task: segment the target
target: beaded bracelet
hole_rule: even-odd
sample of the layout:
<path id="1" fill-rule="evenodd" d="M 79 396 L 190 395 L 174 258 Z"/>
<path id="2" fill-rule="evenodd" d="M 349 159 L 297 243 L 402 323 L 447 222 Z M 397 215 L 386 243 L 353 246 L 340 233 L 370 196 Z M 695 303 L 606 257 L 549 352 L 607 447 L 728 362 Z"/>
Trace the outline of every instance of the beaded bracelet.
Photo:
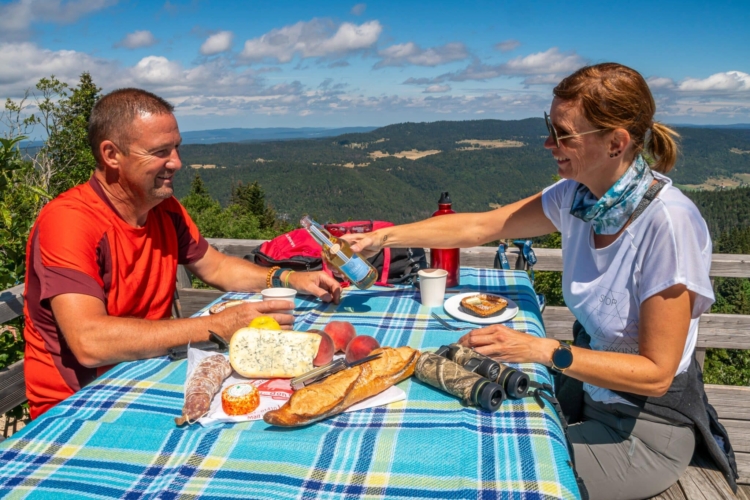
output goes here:
<path id="1" fill-rule="evenodd" d="M 274 266 L 269 269 L 269 270 L 266 277 L 266 288 L 272 288 L 272 277 L 275 271 L 280 269 L 280 266 Z"/>

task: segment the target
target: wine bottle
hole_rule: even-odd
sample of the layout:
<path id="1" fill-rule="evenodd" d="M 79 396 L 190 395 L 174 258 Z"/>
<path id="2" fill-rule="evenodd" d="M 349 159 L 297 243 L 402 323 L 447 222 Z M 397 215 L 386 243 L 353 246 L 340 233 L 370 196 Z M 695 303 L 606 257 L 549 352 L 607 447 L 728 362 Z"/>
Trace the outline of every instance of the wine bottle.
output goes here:
<path id="1" fill-rule="evenodd" d="M 299 222 L 321 246 L 323 259 L 331 266 L 346 276 L 351 283 L 360 289 L 366 289 L 372 286 L 378 278 L 378 272 L 368 261 L 352 251 L 348 243 L 334 236 L 321 225 L 313 220 L 308 216 L 304 216 Z"/>

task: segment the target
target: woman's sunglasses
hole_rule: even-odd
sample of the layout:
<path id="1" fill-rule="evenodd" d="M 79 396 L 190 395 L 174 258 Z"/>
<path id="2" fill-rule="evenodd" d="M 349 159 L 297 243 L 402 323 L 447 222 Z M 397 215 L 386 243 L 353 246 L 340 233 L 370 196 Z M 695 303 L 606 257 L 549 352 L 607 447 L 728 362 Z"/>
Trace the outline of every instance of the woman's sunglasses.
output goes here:
<path id="1" fill-rule="evenodd" d="M 325 224 L 324 227 L 334 236 L 342 236 L 349 233 L 356 234 L 371 232 L 373 229 L 373 221 L 369 221 L 369 222 L 356 225 L 330 224 Z"/>
<path id="2" fill-rule="evenodd" d="M 546 111 L 544 112 L 545 122 L 549 133 L 553 138 L 558 149 L 560 146 L 560 141 L 566 139 L 603 131 L 608 129 L 599 129 L 580 133 L 558 136 L 557 132 L 553 125 L 552 125 L 550 116 L 549 116 Z"/>

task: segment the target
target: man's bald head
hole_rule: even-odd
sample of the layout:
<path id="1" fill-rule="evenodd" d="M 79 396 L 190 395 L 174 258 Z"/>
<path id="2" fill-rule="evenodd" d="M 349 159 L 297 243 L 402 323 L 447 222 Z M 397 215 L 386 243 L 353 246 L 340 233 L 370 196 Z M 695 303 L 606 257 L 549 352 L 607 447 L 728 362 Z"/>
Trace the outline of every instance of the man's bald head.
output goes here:
<path id="1" fill-rule="evenodd" d="M 133 136 L 133 123 L 137 117 L 145 115 L 172 114 L 175 107 L 160 97 L 141 89 L 131 88 L 125 88 L 116 90 L 99 99 L 95 105 L 89 118 L 88 133 L 89 142 L 94 156 L 98 164 L 102 164 L 101 154 L 99 150 L 102 142 L 106 140 L 112 141 L 125 155 L 129 154 L 129 149 Z"/>

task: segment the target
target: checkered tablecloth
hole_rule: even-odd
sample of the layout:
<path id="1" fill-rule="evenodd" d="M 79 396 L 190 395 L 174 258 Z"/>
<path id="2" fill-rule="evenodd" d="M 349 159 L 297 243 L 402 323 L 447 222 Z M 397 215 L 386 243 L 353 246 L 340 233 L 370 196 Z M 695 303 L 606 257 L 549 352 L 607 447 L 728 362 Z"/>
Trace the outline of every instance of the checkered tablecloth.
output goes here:
<path id="1" fill-rule="evenodd" d="M 8 498 L 307 498 L 579 498 L 560 422 L 549 404 L 544 410 L 532 399 L 507 400 L 495 414 L 461 406 L 458 400 L 412 378 L 398 384 L 407 394 L 406 401 L 382 407 L 344 414 L 304 428 L 286 429 L 272 428 L 261 421 L 205 427 L 176 428 L 173 418 L 181 413 L 186 363 L 159 358 L 121 364 L 35 421 L 0 445 L 0 494 Z M 349 290 L 338 306 L 298 297 L 296 329 L 320 328 L 333 319 L 353 322 L 359 334 L 373 335 L 383 346 L 407 345 L 425 351 L 456 340 L 462 334 L 447 330 L 430 317 L 430 310 L 420 306 L 414 288 Z M 461 287 L 503 294 L 517 302 L 521 312 L 507 325 L 540 337 L 545 334 L 529 278 L 523 272 L 462 268 Z M 526 364 L 518 366 L 538 382 L 549 382 L 549 374 L 543 366 Z"/>

